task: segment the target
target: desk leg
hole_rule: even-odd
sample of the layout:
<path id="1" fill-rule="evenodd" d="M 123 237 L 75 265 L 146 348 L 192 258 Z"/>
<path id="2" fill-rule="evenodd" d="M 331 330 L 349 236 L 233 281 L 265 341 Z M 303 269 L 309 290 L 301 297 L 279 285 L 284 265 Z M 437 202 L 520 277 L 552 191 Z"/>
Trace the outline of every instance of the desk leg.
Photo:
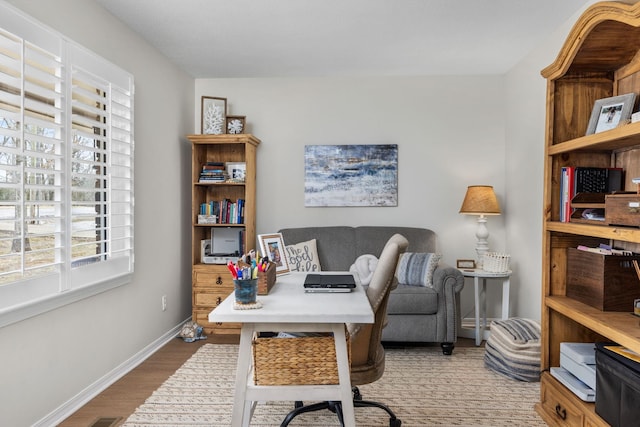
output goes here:
<path id="1" fill-rule="evenodd" d="M 336 350 L 336 356 L 339 379 L 340 387 L 340 393 L 345 426 L 348 427 L 355 427 L 355 415 L 354 411 L 350 377 L 350 368 L 346 341 L 345 328 L 343 324 L 334 324 L 332 328 L 333 332 Z"/>
<path id="2" fill-rule="evenodd" d="M 232 427 L 249 426 L 250 408 L 246 401 L 246 396 L 248 377 L 250 371 L 251 357 L 251 343 L 254 330 L 251 324 L 242 324 L 240 338 L 236 377 L 233 411 L 232 416 Z"/>
<path id="3" fill-rule="evenodd" d="M 510 297 L 509 292 L 510 294 L 510 278 L 508 277 L 503 280 L 502 299 L 502 320 L 505 320 L 509 318 L 509 307 Z"/>

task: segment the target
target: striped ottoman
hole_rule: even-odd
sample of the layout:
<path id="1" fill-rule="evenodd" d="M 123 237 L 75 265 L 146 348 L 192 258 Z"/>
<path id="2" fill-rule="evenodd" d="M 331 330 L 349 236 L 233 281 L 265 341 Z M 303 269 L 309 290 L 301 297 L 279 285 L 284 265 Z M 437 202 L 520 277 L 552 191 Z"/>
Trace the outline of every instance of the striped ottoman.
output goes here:
<path id="1" fill-rule="evenodd" d="M 484 359 L 486 367 L 498 373 L 517 380 L 532 382 L 539 381 L 540 373 L 540 325 L 534 320 L 519 318 L 510 319 L 492 322 L 490 328 L 491 333 L 489 338 L 486 342 L 486 349 Z"/>

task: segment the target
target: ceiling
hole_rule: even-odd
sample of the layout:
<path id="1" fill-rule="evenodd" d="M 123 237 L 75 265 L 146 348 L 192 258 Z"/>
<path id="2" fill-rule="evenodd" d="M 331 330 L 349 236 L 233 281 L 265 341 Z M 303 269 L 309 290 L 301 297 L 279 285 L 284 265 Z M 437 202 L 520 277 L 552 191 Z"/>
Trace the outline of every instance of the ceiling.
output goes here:
<path id="1" fill-rule="evenodd" d="M 501 74 L 507 71 L 548 35 L 579 11 L 590 0 L 95 0 L 101 5 L 132 28 L 151 44 L 195 78 L 329 76 Z"/>

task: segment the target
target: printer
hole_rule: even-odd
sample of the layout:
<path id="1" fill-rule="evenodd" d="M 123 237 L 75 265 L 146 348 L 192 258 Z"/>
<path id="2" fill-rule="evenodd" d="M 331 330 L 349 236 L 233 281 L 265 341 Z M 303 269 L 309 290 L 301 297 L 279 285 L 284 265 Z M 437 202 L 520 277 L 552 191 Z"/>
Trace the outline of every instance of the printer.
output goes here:
<path id="1" fill-rule="evenodd" d="M 562 342 L 560 345 L 560 367 L 552 367 L 550 370 L 552 375 L 581 399 L 581 400 L 594 403 L 596 394 L 596 378 L 595 343 L 580 343 Z"/>

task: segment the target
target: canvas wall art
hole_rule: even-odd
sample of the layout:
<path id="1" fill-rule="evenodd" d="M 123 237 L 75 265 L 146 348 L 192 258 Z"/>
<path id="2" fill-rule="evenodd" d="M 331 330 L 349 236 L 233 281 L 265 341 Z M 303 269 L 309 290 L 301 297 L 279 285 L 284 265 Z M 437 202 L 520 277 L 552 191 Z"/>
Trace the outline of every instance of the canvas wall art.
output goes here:
<path id="1" fill-rule="evenodd" d="M 305 207 L 352 206 L 397 206 L 398 145 L 394 144 L 377 144 L 372 145 L 305 145 Z"/>

